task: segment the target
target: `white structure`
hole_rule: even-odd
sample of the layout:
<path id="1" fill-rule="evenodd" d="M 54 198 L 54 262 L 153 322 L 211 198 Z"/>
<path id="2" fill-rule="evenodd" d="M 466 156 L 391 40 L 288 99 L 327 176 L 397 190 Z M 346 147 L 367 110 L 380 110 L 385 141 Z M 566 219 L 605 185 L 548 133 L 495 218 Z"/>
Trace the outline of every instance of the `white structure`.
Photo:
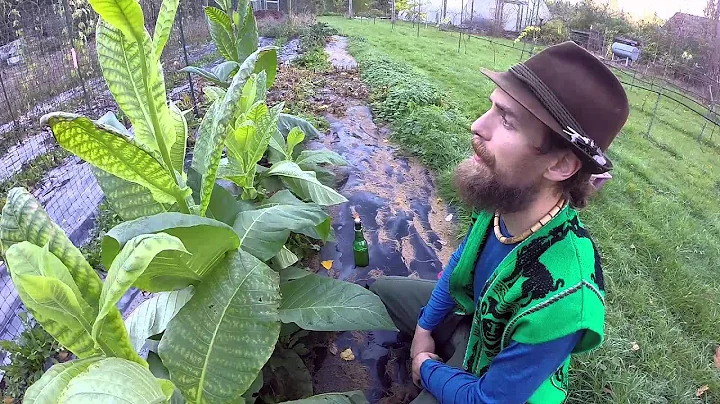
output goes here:
<path id="1" fill-rule="evenodd" d="M 537 25 L 542 21 L 548 21 L 551 16 L 545 0 L 447 0 L 446 20 L 454 25 L 461 25 L 461 20 L 466 23 L 471 20 L 471 14 L 473 21 L 483 20 L 494 21 L 501 19 L 504 30 L 517 32 L 522 31 L 527 25 Z M 433 23 L 439 23 L 442 19 L 443 0 L 421 0 L 420 11 L 425 14 L 428 22 Z"/>

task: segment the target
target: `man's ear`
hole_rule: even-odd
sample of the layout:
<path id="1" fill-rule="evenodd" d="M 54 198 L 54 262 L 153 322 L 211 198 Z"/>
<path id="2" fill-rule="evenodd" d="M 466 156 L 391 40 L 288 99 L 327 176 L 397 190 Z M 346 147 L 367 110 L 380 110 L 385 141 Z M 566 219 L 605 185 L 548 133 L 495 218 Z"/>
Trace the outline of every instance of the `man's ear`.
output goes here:
<path id="1" fill-rule="evenodd" d="M 556 158 L 555 163 L 549 166 L 544 175 L 545 178 L 552 181 L 559 182 L 563 181 L 571 177 L 580 170 L 582 163 L 580 159 L 570 150 L 564 150 Z"/>

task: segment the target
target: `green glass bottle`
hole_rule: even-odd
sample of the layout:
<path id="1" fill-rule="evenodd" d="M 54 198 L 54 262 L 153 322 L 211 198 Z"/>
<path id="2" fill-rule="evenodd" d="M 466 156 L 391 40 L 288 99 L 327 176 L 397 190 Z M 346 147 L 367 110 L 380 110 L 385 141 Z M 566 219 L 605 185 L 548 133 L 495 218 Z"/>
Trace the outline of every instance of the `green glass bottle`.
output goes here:
<path id="1" fill-rule="evenodd" d="M 364 237 L 362 229 L 362 223 L 359 217 L 355 219 L 354 224 L 355 236 L 353 244 L 353 249 L 355 265 L 358 267 L 365 267 L 369 265 L 369 256 L 368 245 Z"/>

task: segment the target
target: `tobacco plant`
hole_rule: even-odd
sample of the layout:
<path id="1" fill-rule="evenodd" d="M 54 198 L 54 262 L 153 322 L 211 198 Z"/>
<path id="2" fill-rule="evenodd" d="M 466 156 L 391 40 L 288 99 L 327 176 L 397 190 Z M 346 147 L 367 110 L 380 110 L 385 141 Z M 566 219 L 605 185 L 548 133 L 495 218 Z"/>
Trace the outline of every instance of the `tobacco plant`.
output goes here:
<path id="1" fill-rule="evenodd" d="M 185 170 L 187 127 L 182 111 L 167 101 L 159 57 L 170 33 L 178 0 L 164 0 L 152 39 L 145 29 L 142 11 L 136 0 L 90 0 L 91 5 L 100 16 L 97 32 L 98 55 L 108 87 L 133 126 L 131 132 L 110 113 L 96 121 L 79 115 L 52 112 L 41 120 L 50 126 L 59 145 L 90 163 L 109 202 L 125 221 L 103 236 L 101 258 L 108 271 L 104 282 L 29 192 L 21 188 L 10 189 L 0 220 L 0 242 L 12 279 L 25 306 L 48 332 L 79 359 L 54 366 L 26 391 L 32 402 L 155 402 L 236 403 L 248 398 L 262 386 L 261 370 L 275 349 L 282 324 L 293 324 L 307 330 L 329 331 L 395 329 L 380 299 L 358 285 L 316 275 L 294 265 L 298 259 L 284 246 L 291 232 L 325 240 L 331 237 L 330 218 L 321 207 L 344 202 L 345 198 L 319 181 L 314 170 L 321 170 L 323 165 L 343 163 L 339 155 L 326 150 L 297 152 L 296 148 L 314 128 L 298 118 L 282 114 L 282 104 L 269 108 L 264 103 L 270 75 L 277 67 L 273 48 L 256 49 L 245 58 L 226 90 L 217 87 L 205 89 L 214 100 L 200 126 L 190 170 Z M 123 322 L 116 304 L 131 286 L 154 294 Z M 341 402 L 359 402 L 356 393 L 334 397 Z M 218 183 L 218 176 L 234 183 L 228 189 Z M 144 345 L 151 351 L 145 359 L 137 354 Z"/>
<path id="2" fill-rule="evenodd" d="M 213 68 L 207 69 L 192 66 L 184 67 L 181 71 L 198 74 L 218 86 L 224 88 L 228 87 L 234 74 L 247 57 L 251 55 L 258 47 L 259 42 L 257 25 L 249 0 L 239 0 L 236 9 L 232 10 L 232 0 L 217 0 L 216 4 L 220 7 L 207 6 L 204 10 L 208 21 L 210 35 L 219 52 L 226 60 Z M 272 84 L 276 71 L 268 72 L 268 83 Z"/>

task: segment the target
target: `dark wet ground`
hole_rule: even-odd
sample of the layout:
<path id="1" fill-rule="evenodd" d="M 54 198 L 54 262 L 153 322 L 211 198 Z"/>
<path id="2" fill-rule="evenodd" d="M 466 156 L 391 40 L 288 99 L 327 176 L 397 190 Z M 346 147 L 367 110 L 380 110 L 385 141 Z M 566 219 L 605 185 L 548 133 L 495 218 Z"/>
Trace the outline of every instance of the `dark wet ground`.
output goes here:
<path id="1" fill-rule="evenodd" d="M 376 126 L 365 100 L 344 98 L 346 107 L 343 114 L 326 114 L 331 129 L 328 134 L 310 144 L 310 148 L 326 147 L 342 155 L 350 164 L 341 175 L 347 178 L 340 191 L 350 202 L 331 208 L 337 242 L 327 243 L 320 252 L 320 260 L 332 260 L 333 264 L 327 275 L 367 286 L 380 276 L 387 275 L 435 279 L 457 244 L 450 212 L 435 192 L 434 180 L 430 172 L 417 161 L 402 154 L 397 147 L 388 142 L 388 131 Z M 386 331 L 374 331 L 369 333 L 349 332 L 337 334 L 333 343 L 339 353 L 350 347 L 355 355 L 354 361 L 345 361 L 326 348 L 315 349 L 309 366 L 314 376 L 315 394 L 334 391 L 363 390 L 370 402 L 404 403 L 415 393 L 406 367 L 410 338 Z M 353 221 L 354 212 L 361 217 L 369 247 L 370 265 L 363 268 L 355 267 L 352 249 L 354 236 Z M 336 39 L 327 46 L 331 61 L 338 61 L 336 67 L 343 70 L 351 69 L 355 60 L 346 53 L 344 38 Z M 319 91 L 332 101 L 334 91 L 344 86 L 342 76 L 337 82 L 326 80 L 331 85 Z M 335 74 L 357 76 L 357 72 L 343 71 Z"/>

